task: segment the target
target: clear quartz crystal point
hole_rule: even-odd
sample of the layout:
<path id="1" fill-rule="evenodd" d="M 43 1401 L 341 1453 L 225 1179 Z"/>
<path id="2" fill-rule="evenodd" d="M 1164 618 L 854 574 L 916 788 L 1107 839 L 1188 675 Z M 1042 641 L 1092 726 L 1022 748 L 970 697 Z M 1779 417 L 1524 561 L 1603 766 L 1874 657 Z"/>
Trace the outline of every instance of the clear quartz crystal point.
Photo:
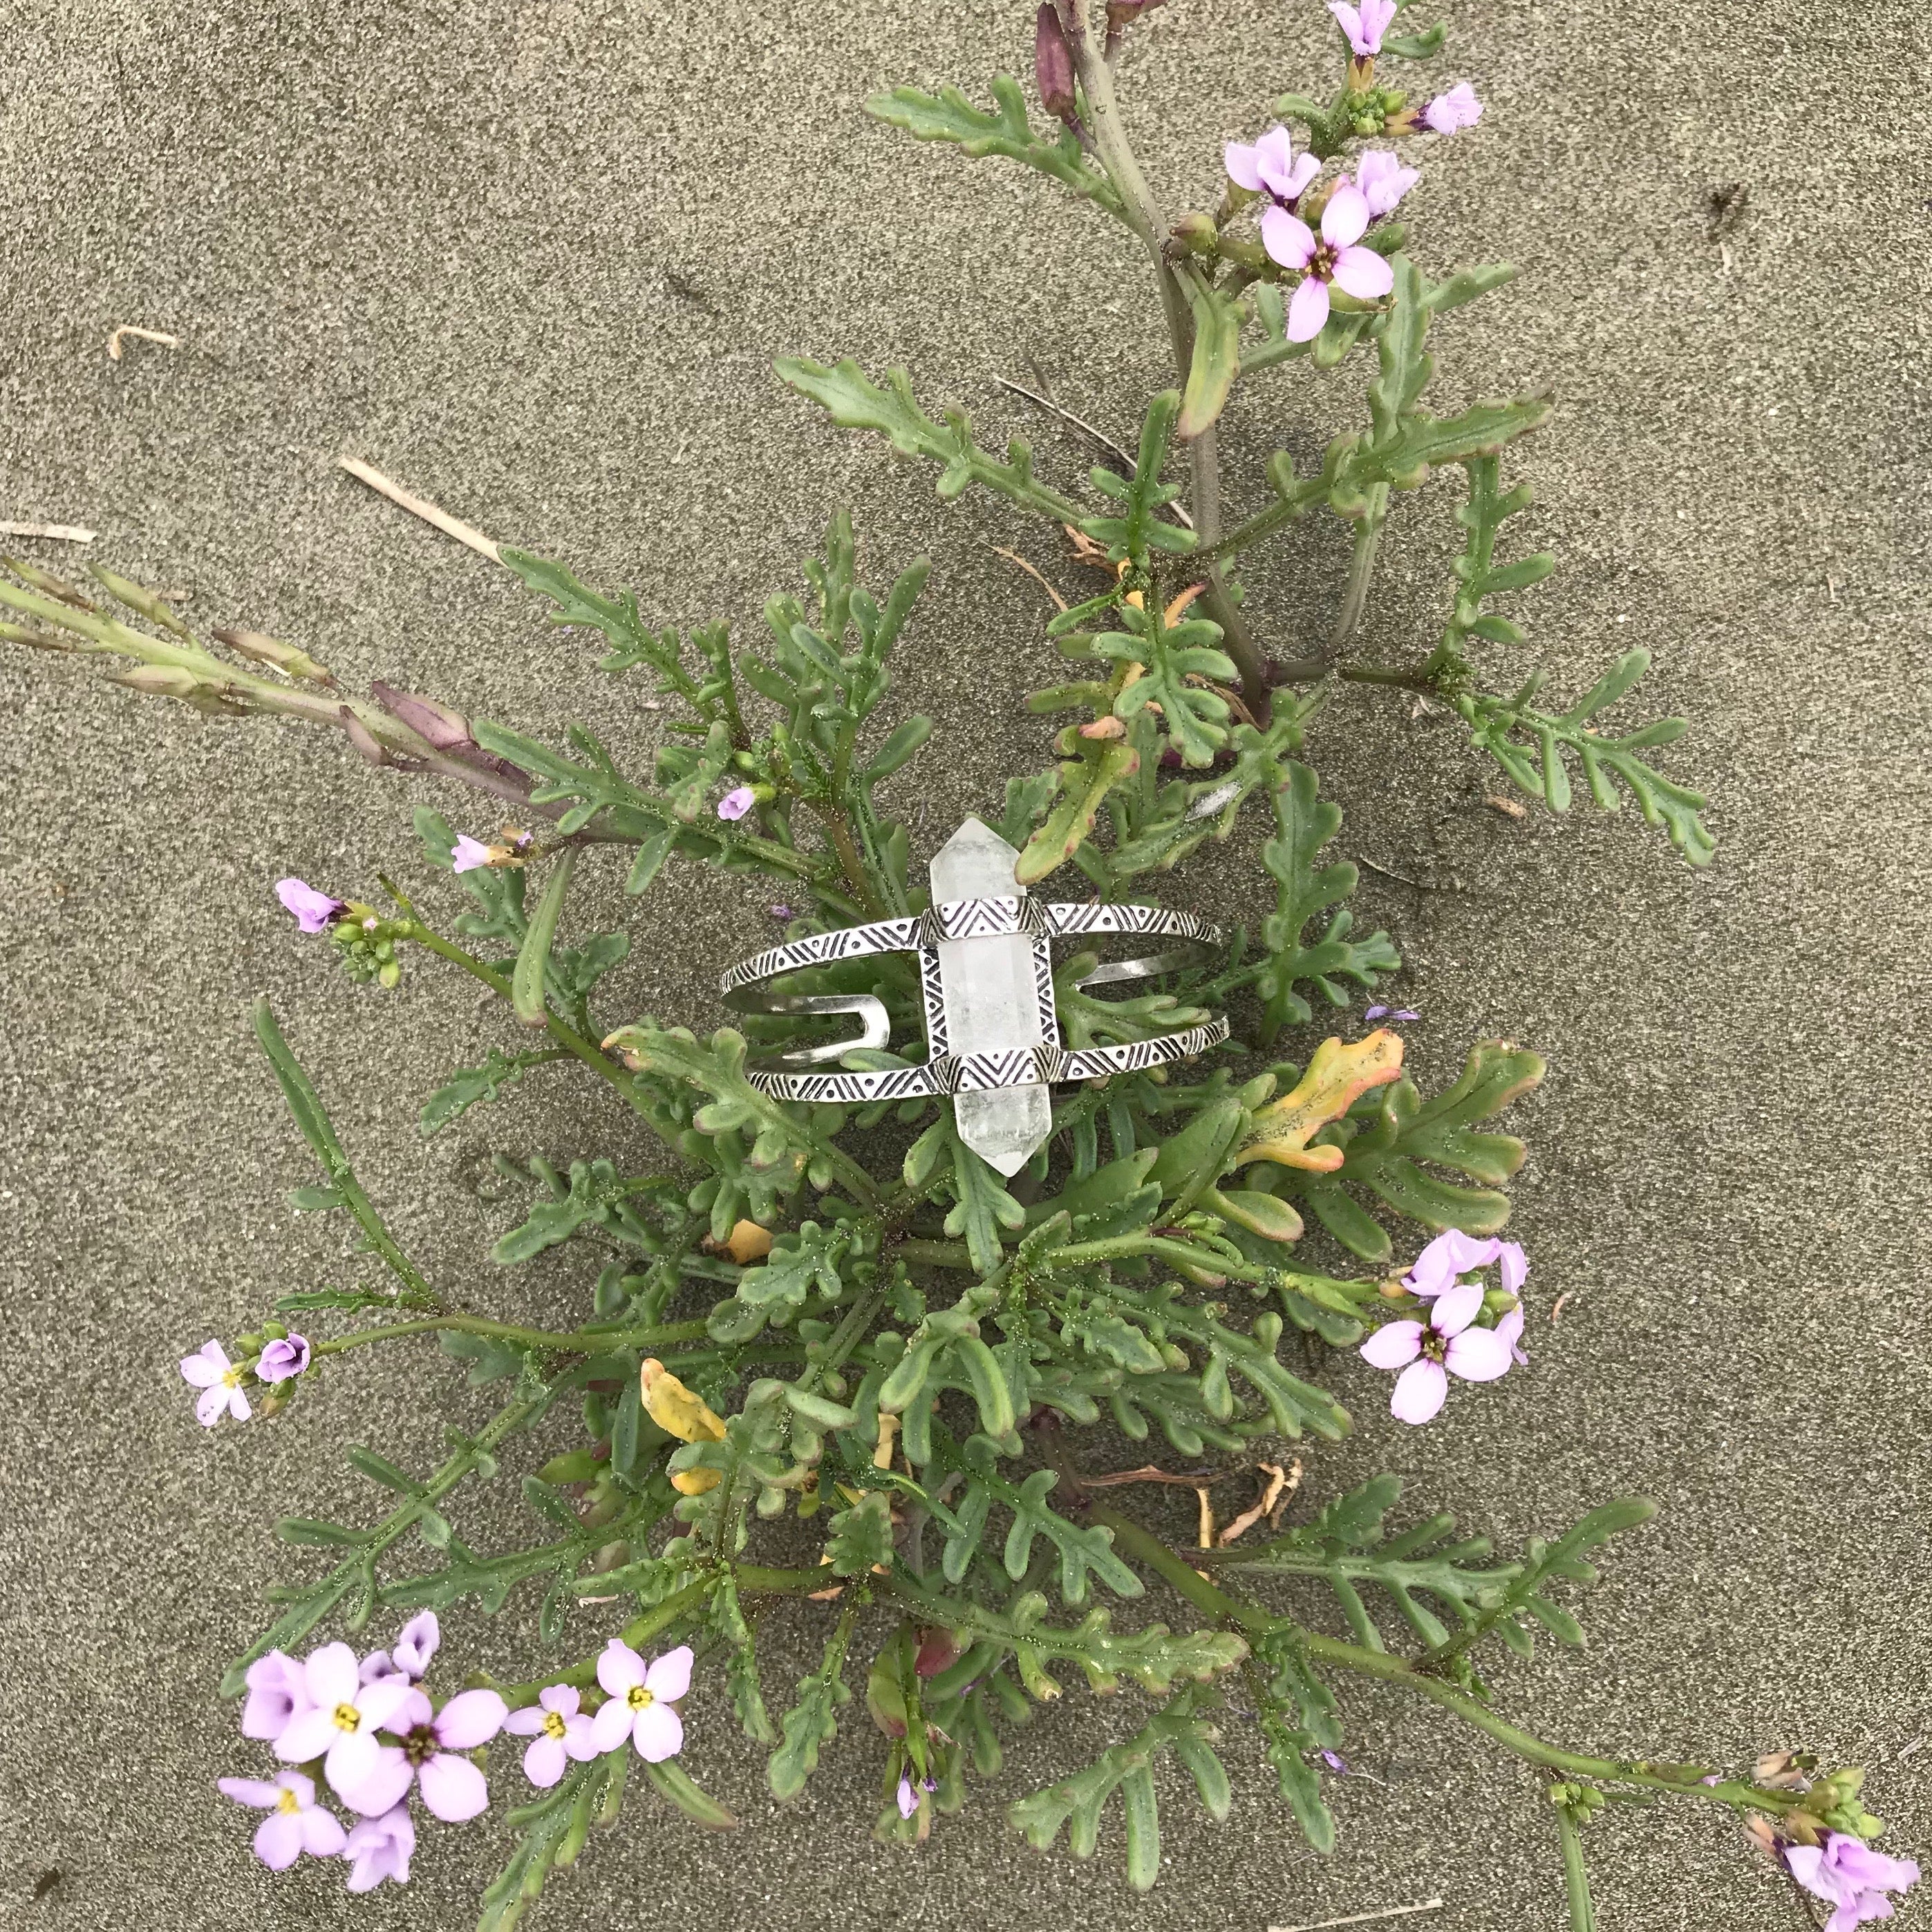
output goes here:
<path id="1" fill-rule="evenodd" d="M 1023 934 L 941 940 L 938 944 L 939 970 L 951 1052 L 957 1056 L 1022 1049 L 1039 1046 L 1044 1040 L 1034 976 L 1032 940 Z M 1051 1133 L 1052 1115 L 1048 1088 L 1037 1082 L 962 1093 L 953 1097 L 960 1138 L 1003 1176 L 1015 1174 Z M 976 818 L 968 818 L 931 862 L 929 881 L 934 905 L 971 898 L 1026 896 L 1015 877 L 1017 850 Z"/>

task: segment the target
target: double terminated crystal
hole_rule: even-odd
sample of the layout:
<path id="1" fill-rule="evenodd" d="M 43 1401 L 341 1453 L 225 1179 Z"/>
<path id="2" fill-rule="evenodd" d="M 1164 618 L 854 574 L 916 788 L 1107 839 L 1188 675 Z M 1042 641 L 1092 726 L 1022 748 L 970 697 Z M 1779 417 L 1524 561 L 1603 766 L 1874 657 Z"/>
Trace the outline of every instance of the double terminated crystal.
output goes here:
<path id="1" fill-rule="evenodd" d="M 1045 1037 L 1034 976 L 1033 941 L 1023 934 L 940 940 L 937 948 L 950 1052 L 960 1056 L 1029 1048 L 1042 1044 Z M 1014 1174 L 1049 1136 L 1052 1124 L 1050 1096 L 1044 1083 L 1033 1083 L 960 1093 L 954 1097 L 956 1123 L 962 1140 L 1004 1176 Z M 934 905 L 973 898 L 1025 896 L 1015 878 L 1017 850 L 976 818 L 969 818 L 932 861 L 929 877 Z"/>

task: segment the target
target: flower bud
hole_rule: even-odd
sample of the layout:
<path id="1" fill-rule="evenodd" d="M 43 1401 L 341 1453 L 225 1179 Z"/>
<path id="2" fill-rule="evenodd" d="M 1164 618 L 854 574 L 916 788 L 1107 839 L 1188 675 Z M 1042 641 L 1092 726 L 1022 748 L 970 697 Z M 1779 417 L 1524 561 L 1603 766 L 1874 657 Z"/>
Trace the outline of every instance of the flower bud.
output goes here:
<path id="1" fill-rule="evenodd" d="M 269 665 L 292 677 L 331 687 L 336 682 L 333 675 L 301 650 L 257 632 L 245 629 L 217 628 L 210 634 L 215 640 L 244 658 Z"/>
<path id="2" fill-rule="evenodd" d="M 388 753 L 374 737 L 364 723 L 350 707 L 345 705 L 338 710 L 347 738 L 357 752 L 369 765 L 380 769 L 392 763 Z"/>
<path id="3" fill-rule="evenodd" d="M 1041 0 L 1036 19 L 1036 85 L 1043 106 L 1048 112 L 1071 127 L 1078 119 L 1072 55 L 1056 7 L 1051 0 Z"/>
<path id="4" fill-rule="evenodd" d="M 1165 0 L 1108 0 L 1106 11 L 1107 26 L 1110 34 L 1118 34 L 1142 16 L 1165 3 Z"/>
<path id="5" fill-rule="evenodd" d="M 427 699 L 402 691 L 380 680 L 370 682 L 370 693 L 377 703 L 438 750 L 476 748 L 469 722 L 461 713 Z"/>
<path id="6" fill-rule="evenodd" d="M 1216 252 L 1220 240 L 1219 230 L 1211 216 L 1196 211 L 1183 215 L 1173 225 L 1170 232 L 1174 244 L 1195 254 L 1210 256 Z"/>
<path id="7" fill-rule="evenodd" d="M 124 671 L 110 674 L 110 681 L 144 694 L 174 697 L 190 700 L 218 697 L 218 688 L 178 666 L 142 663 Z"/>

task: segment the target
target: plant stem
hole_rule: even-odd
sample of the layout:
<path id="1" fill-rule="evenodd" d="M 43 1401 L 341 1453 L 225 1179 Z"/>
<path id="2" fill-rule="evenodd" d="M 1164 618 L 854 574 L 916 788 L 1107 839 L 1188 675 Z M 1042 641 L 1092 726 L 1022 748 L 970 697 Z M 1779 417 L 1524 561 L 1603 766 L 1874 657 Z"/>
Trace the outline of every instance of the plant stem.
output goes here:
<path id="1" fill-rule="evenodd" d="M 1164 253 L 1168 224 L 1138 164 L 1122 122 L 1103 40 L 1097 40 L 1088 4 L 1076 4 L 1072 49 L 1088 110 L 1088 124 L 1096 152 L 1120 197 L 1126 221 L 1147 250 L 1153 267 L 1178 382 L 1186 383 L 1192 359 L 1195 331 L 1186 292 Z M 1259 722 L 1266 723 L 1271 700 L 1268 664 L 1227 590 L 1216 562 L 1205 562 L 1204 606 L 1223 632 L 1223 645 L 1240 674 L 1243 699 Z M 1211 424 L 1190 444 L 1190 506 L 1198 547 L 1211 550 L 1220 530 L 1220 473 L 1217 430 Z"/>
<path id="2" fill-rule="evenodd" d="M 1576 1819 L 1568 1807 L 1561 1804 L 1555 1806 L 1568 1906 L 1570 1932 L 1594 1932 L 1594 1919 L 1580 1832 Z"/>
<path id="3" fill-rule="evenodd" d="M 380 1325 L 314 1344 L 313 1353 L 317 1356 L 342 1352 L 385 1339 L 446 1330 L 476 1334 L 548 1353 L 599 1354 L 620 1348 L 650 1348 L 674 1342 L 704 1340 L 707 1331 L 703 1319 L 632 1330 L 581 1330 L 564 1333 L 536 1330 L 470 1315 L 437 1315 Z"/>
<path id="4" fill-rule="evenodd" d="M 1402 1658 L 1312 1633 L 1257 1604 L 1226 1594 L 1198 1574 L 1191 1564 L 1138 1524 L 1104 1504 L 1089 1501 L 1089 1520 L 1113 1530 L 1116 1546 L 1145 1563 L 1202 1612 L 1260 1636 L 1279 1630 L 1292 1630 L 1310 1659 L 1400 1686 L 1452 1712 L 1530 1762 L 1579 1778 L 1619 1784 L 1672 1795 L 1708 1799 L 1739 1809 L 1780 1813 L 1798 1808 L 1803 1796 L 1733 1780 L 1710 1786 L 1660 1777 L 1644 1760 L 1618 1761 L 1569 1752 L 1548 1744 L 1499 1717 L 1480 1701 L 1443 1681 L 1419 1672 Z"/>

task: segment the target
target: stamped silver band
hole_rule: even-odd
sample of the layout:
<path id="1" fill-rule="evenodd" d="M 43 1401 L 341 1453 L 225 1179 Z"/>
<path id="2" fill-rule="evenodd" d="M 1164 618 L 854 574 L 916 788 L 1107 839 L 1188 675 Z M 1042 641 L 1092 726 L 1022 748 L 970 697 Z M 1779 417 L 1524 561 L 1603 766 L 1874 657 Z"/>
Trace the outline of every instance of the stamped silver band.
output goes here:
<path id="1" fill-rule="evenodd" d="M 861 1015 L 865 1025 L 861 1035 L 792 1049 L 745 1069 L 751 1084 L 772 1097 L 834 1104 L 950 1094 L 1005 1087 L 1100 1078 L 1188 1058 L 1226 1040 L 1230 1030 L 1224 1017 L 1148 1040 L 1070 1051 L 1061 1046 L 1054 1003 L 1049 941 L 1055 937 L 1116 933 L 1180 938 L 1190 944 L 1142 958 L 1100 965 L 1078 982 L 1082 987 L 1151 977 L 1178 969 L 1226 940 L 1221 928 L 1191 914 L 1137 904 L 1048 904 L 1019 897 L 966 899 L 943 904 L 922 914 L 819 934 L 767 949 L 730 969 L 721 982 L 727 1005 L 736 1011 Z M 1023 934 L 1033 940 L 1033 994 L 1039 1008 L 1042 1045 L 1010 1052 L 958 1056 L 950 1051 L 938 948 L 942 940 Z M 884 1004 L 868 993 L 790 996 L 759 987 L 757 982 L 801 970 L 896 950 L 919 954 L 928 1060 L 920 1065 L 875 1070 L 793 1071 L 886 1044 L 890 1024 Z"/>

